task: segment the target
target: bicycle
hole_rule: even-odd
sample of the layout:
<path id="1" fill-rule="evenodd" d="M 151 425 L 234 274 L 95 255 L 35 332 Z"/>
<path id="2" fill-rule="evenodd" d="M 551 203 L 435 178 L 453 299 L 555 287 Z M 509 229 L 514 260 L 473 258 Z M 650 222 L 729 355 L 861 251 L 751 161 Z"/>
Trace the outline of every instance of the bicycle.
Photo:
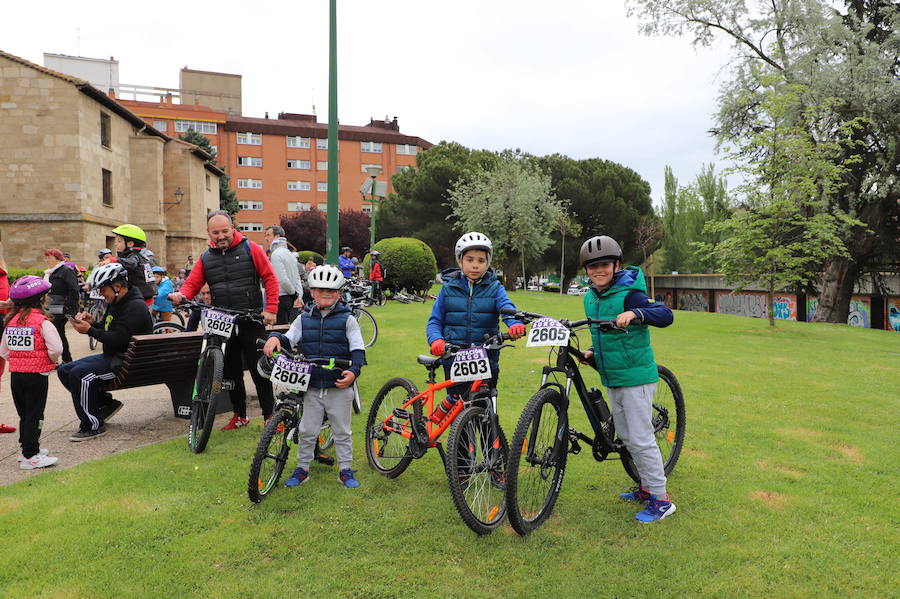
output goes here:
<path id="1" fill-rule="evenodd" d="M 378 327 L 377 322 L 372 314 L 362 306 L 370 305 L 367 298 L 351 298 L 347 304 L 359 324 L 363 340 L 366 348 L 371 347 L 376 342 L 378 334 Z"/>
<path id="2" fill-rule="evenodd" d="M 102 322 L 103 316 L 105 312 L 106 303 L 99 291 L 100 290 L 91 290 L 85 303 L 86 306 L 90 302 L 90 307 L 86 309 L 92 317 L 92 321 L 98 323 Z M 95 350 L 99 342 L 96 338 L 90 336 L 88 341 L 90 350 Z"/>
<path id="3" fill-rule="evenodd" d="M 528 336 L 529 344 L 551 346 L 551 357 L 556 353 L 556 364 L 543 367 L 541 387 L 528 402 L 520 417 L 511 441 L 506 480 L 506 498 L 510 523 L 518 534 L 526 535 L 537 528 L 551 513 L 561 489 L 568 453 L 577 454 L 581 451 L 580 441 L 588 445 L 594 458 L 600 463 L 617 453 L 626 472 L 639 485 L 640 479 L 636 467 L 623 442 L 617 437 L 611 412 L 599 389 L 586 387 L 578 366 L 582 356 L 577 347 L 577 336 L 570 334 L 583 326 L 628 332 L 616 326 L 615 320 L 582 319 L 577 321 L 557 320 L 534 313 L 505 309 L 501 313 L 514 316 L 525 323 L 534 322 Z M 666 475 L 670 474 L 677 462 L 684 442 L 686 413 L 683 393 L 675 376 L 668 368 L 658 365 L 659 380 L 653 402 L 653 419 L 656 439 L 660 449 Z M 594 439 L 571 427 L 568 415 L 570 391 L 573 384 L 594 433 Z M 565 386 L 559 381 L 559 377 L 565 378 Z"/>
<path id="4" fill-rule="evenodd" d="M 241 320 L 246 320 L 262 323 L 262 315 L 252 309 L 236 310 L 218 307 L 191 301 L 182 302 L 195 310 L 202 310 L 204 334 L 203 339 L 204 347 L 199 361 L 192 395 L 191 410 L 191 421 L 188 436 L 188 446 L 193 453 L 201 453 L 206 448 L 212 429 L 216 413 L 216 402 L 221 392 L 233 390 L 234 381 L 223 379 L 224 359 L 224 346 Z"/>
<path id="5" fill-rule="evenodd" d="M 442 357 L 419 355 L 416 361 L 428 370 L 427 389 L 420 393 L 411 380 L 401 377 L 392 378 L 384 384 L 375 397 L 367 418 L 365 431 L 366 453 L 369 465 L 377 472 L 389 478 L 396 478 L 405 471 L 413 459 L 421 458 L 429 448 L 437 448 L 445 467 L 452 499 L 460 516 L 469 528 L 480 535 L 489 533 L 501 524 L 506 514 L 503 490 L 508 447 L 505 435 L 498 421 L 496 410 L 496 389 L 485 383 L 491 376 L 487 351 L 513 346 L 502 342 L 511 339 L 507 333 L 485 338 L 483 345 L 465 349 L 449 345 Z M 470 387 L 439 422 L 433 422 L 435 393 L 460 382 L 470 382 Z M 452 358 L 451 379 L 436 383 L 436 370 Z M 446 453 L 438 439 L 450 427 Z M 423 417 L 423 409 L 427 409 L 429 416 Z"/>
<path id="6" fill-rule="evenodd" d="M 299 443 L 299 426 L 303 411 L 303 395 L 308 387 L 312 368 L 345 369 L 350 367 L 350 360 L 332 359 L 308 359 L 299 353 L 283 349 L 270 357 L 262 355 L 257 364 L 261 375 L 272 380 L 277 395 L 272 415 L 266 423 L 251 462 L 248 480 L 248 496 L 251 502 L 260 503 L 277 486 L 292 449 Z M 314 454 L 316 461 L 330 465 L 334 464 L 334 459 L 322 453 L 334 442 L 326 419 L 317 439 Z"/>

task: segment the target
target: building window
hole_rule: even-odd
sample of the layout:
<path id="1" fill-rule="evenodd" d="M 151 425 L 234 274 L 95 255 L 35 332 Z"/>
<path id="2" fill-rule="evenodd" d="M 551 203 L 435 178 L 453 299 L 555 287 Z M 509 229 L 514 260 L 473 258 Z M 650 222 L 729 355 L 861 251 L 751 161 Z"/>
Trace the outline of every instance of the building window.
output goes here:
<path id="1" fill-rule="evenodd" d="M 106 169 L 102 169 L 102 202 L 104 206 L 113 206 L 112 189 L 112 172 Z"/>
<path id="2" fill-rule="evenodd" d="M 239 157 L 237 159 L 238 166 L 262 167 L 263 165 L 261 157 L 250 157 L 245 156 Z"/>
<path id="3" fill-rule="evenodd" d="M 214 123 L 201 121 L 175 120 L 175 131 L 181 133 L 187 132 L 189 129 L 193 129 L 195 132 L 203 134 L 217 134 L 217 125 Z"/>
<path id="4" fill-rule="evenodd" d="M 262 134 L 248 132 L 242 133 L 238 132 L 237 135 L 237 144 L 246 145 L 262 145 Z"/>
<path id="5" fill-rule="evenodd" d="M 323 171 L 327 171 L 328 169 L 328 162 L 326 161 L 318 161 L 317 164 L 317 170 Z"/>
<path id="6" fill-rule="evenodd" d="M 211 190 L 211 176 L 208 174 L 206 174 L 205 177 L 206 190 L 209 191 Z"/>
<path id="7" fill-rule="evenodd" d="M 309 160 L 287 160 L 287 169 L 294 169 L 309 170 L 311 164 Z"/>
<path id="8" fill-rule="evenodd" d="M 263 210 L 263 202 L 259 201 L 239 201 L 238 203 L 241 210 Z"/>
<path id="9" fill-rule="evenodd" d="M 361 167 L 361 172 L 363 173 L 367 173 L 367 169 L 373 167 L 381 168 L 381 164 L 362 164 Z"/>
<path id="10" fill-rule="evenodd" d="M 307 191 L 311 190 L 311 183 L 307 181 L 287 181 L 287 190 L 303 191 Z"/>
<path id="11" fill-rule="evenodd" d="M 111 119 L 109 115 L 101 111 L 100 116 L 100 129 L 101 145 L 109 149 L 111 145 Z"/>
<path id="12" fill-rule="evenodd" d="M 327 192 L 328 190 L 328 183 L 326 182 L 317 182 L 317 191 L 322 192 Z"/>
<path id="13" fill-rule="evenodd" d="M 287 143 L 287 147 L 300 148 L 310 148 L 310 138 L 306 137 L 296 136 L 286 136 Z"/>
<path id="14" fill-rule="evenodd" d="M 323 150 L 327 150 L 328 148 L 328 139 L 326 138 L 317 138 L 316 145 L 317 149 Z"/>
<path id="15" fill-rule="evenodd" d="M 411 169 L 414 167 L 407 165 L 402 165 L 397 167 L 397 171 L 398 173 L 406 171 Z"/>
<path id="16" fill-rule="evenodd" d="M 237 226 L 239 231 L 244 232 L 263 232 L 263 227 L 262 223 L 242 223 Z"/>
<path id="17" fill-rule="evenodd" d="M 382 153 L 382 142 L 360 142 L 362 152 L 377 153 Z"/>
<path id="18" fill-rule="evenodd" d="M 159 131 L 162 132 L 166 132 L 167 130 L 167 121 L 163 120 L 154 120 L 153 123 L 153 127 Z"/>
<path id="19" fill-rule="evenodd" d="M 262 180 L 252 179 L 238 179 L 238 188 L 257 189 L 263 189 Z"/>
<path id="20" fill-rule="evenodd" d="M 399 144 L 396 146 L 397 154 L 400 155 L 406 155 L 415 156 L 417 153 L 417 146 L 409 144 Z"/>
<path id="21" fill-rule="evenodd" d="M 311 208 L 311 204 L 307 202 L 288 202 L 288 211 L 290 212 L 309 211 Z"/>
<path id="22" fill-rule="evenodd" d="M 320 212 L 327 212 L 328 208 L 328 204 L 326 203 L 319 203 L 318 202 L 317 207 Z"/>
<path id="23" fill-rule="evenodd" d="M 362 212 L 367 214 L 371 214 L 372 212 L 372 206 L 370 205 L 363 205 L 361 209 Z"/>

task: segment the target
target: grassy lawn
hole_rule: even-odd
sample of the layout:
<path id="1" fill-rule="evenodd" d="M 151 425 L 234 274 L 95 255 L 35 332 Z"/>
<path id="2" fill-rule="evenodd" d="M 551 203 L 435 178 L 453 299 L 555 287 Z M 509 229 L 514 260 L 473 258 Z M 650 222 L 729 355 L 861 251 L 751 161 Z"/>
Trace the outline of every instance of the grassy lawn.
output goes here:
<path id="1" fill-rule="evenodd" d="M 279 488 L 261 505 L 251 505 L 246 496 L 247 471 L 261 428 L 260 422 L 231 433 L 214 432 L 206 453 L 192 456 L 180 439 L 28 479 L 0 489 L 0 596 L 17 598 L 232 597 L 731 597 L 897 597 L 897 449 L 900 334 L 840 326 L 782 322 L 772 331 L 764 320 L 677 311 L 674 326 L 652 332 L 658 361 L 675 371 L 685 392 L 688 410 L 686 447 L 668 485 L 678 514 L 652 526 L 633 521 L 637 508 L 616 499 L 631 483 L 618 462 L 596 463 L 587 451 L 570 458 L 559 502 L 547 523 L 525 540 L 506 525 L 486 538 L 473 535 L 455 513 L 437 452 L 430 452 L 395 480 L 384 479 L 367 468 L 363 444 L 364 414 L 354 417 L 355 458 L 362 487 L 351 492 L 338 485 L 336 468 L 313 464 L 311 481 L 294 490 Z M 401 374 L 422 385 L 425 372 L 414 357 L 427 351 L 423 328 L 432 304 L 374 307 L 381 331 L 360 382 L 365 409 L 384 380 Z M 536 388 L 548 351 L 523 347 L 503 351 L 499 411 L 509 437 L 524 403 Z M 523 309 L 559 316 L 581 317 L 581 298 L 518 292 L 510 296 Z M 584 414 L 573 411 L 574 426 L 587 430 Z"/>

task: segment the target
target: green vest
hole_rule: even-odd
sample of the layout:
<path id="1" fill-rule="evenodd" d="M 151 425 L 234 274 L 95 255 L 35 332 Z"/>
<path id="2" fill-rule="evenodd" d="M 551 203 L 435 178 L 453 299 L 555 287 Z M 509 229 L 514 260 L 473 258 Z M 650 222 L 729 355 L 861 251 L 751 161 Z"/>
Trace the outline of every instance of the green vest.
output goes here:
<path id="1" fill-rule="evenodd" d="M 609 387 L 635 386 L 658 381 L 658 372 L 650 342 L 649 326 L 643 325 L 628 325 L 627 331 L 615 330 L 603 332 L 596 328 L 591 329 L 592 340 L 597 365 L 603 385 Z M 646 285 L 642 271 L 635 267 L 626 267 L 625 271 L 635 271 L 633 281 L 629 284 L 623 284 L 622 275 L 617 275 L 612 286 L 600 294 L 593 287 L 584 297 L 585 314 L 588 318 L 599 319 L 613 319 L 625 311 L 624 301 L 630 291 L 635 290 L 646 293 Z M 632 279 L 630 273 L 625 273 L 625 280 Z"/>

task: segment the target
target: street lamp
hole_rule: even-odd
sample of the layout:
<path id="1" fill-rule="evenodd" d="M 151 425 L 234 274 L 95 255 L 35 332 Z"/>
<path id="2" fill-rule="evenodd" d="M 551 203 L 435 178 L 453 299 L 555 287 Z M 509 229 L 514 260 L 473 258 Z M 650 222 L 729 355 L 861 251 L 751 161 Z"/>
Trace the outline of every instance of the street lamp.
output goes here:
<path id="1" fill-rule="evenodd" d="M 163 201 L 163 204 L 173 205 L 177 205 L 181 203 L 183 199 L 184 194 L 183 190 L 179 187 L 177 187 L 174 193 L 175 201 L 169 202 Z"/>
<path id="2" fill-rule="evenodd" d="M 371 250 L 375 243 L 375 215 L 377 203 L 376 196 L 376 178 L 382 171 L 382 167 L 378 165 L 368 165 L 365 170 L 371 178 L 371 195 L 372 199 L 369 202 L 371 203 L 370 222 L 370 244 L 369 249 Z"/>

